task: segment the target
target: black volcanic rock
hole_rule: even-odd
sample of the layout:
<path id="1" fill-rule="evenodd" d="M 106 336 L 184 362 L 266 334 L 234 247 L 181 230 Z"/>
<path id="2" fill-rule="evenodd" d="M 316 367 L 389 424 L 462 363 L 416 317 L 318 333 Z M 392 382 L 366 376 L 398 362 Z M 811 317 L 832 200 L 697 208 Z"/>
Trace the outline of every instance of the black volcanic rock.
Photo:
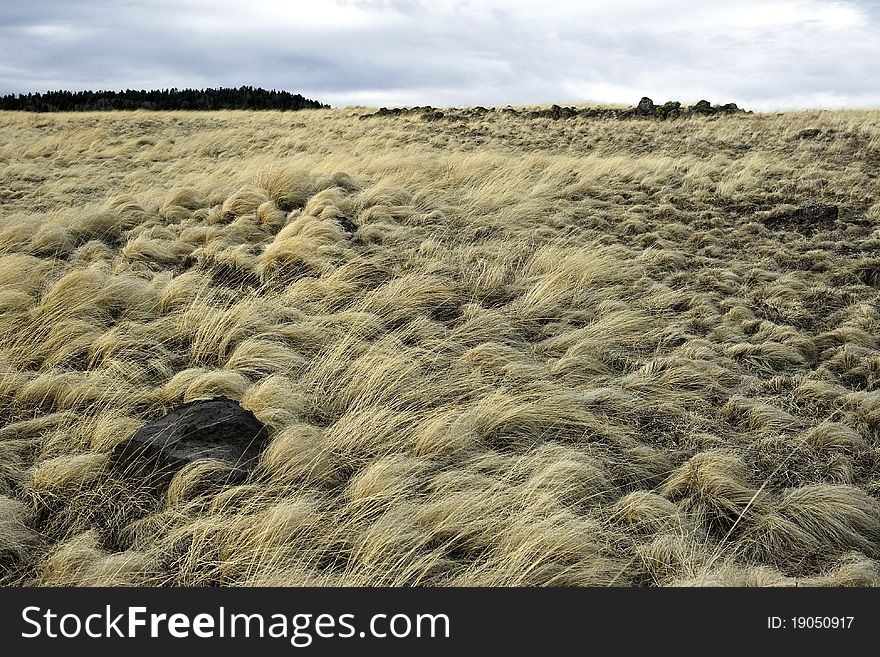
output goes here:
<path id="1" fill-rule="evenodd" d="M 533 110 L 526 114 L 531 118 L 548 118 L 555 120 L 565 119 L 575 117 L 578 115 L 578 110 L 572 107 L 562 107 L 554 103 L 549 109 Z"/>
<path id="2" fill-rule="evenodd" d="M 804 223 L 826 227 L 834 224 L 839 216 L 839 208 L 835 205 L 824 204 L 809 200 L 802 204 L 799 209 L 798 216 Z"/>
<path id="3" fill-rule="evenodd" d="M 707 100 L 699 100 L 698 102 L 689 108 L 690 112 L 698 114 L 714 114 L 716 111 Z"/>
<path id="4" fill-rule="evenodd" d="M 177 471 L 195 460 L 209 458 L 226 462 L 229 466 L 224 483 L 236 483 L 244 480 L 269 438 L 267 429 L 253 414 L 231 399 L 220 396 L 212 399 L 192 401 L 176 408 L 165 415 L 144 425 L 132 435 L 116 445 L 110 456 L 110 469 L 125 477 L 140 480 L 154 487 L 165 487 Z"/>
<path id="5" fill-rule="evenodd" d="M 358 225 L 352 220 L 346 216 L 340 214 L 336 218 L 336 220 L 345 232 L 351 234 L 358 230 Z"/>
<path id="6" fill-rule="evenodd" d="M 657 118 L 661 119 L 674 118 L 678 117 L 681 113 L 681 103 L 677 101 L 670 101 L 660 105 L 655 106 L 654 113 L 653 115 Z"/>
<path id="7" fill-rule="evenodd" d="M 647 97 L 642 97 L 635 109 L 635 114 L 638 116 L 655 116 L 655 106 L 652 100 Z"/>
<path id="8" fill-rule="evenodd" d="M 824 204 L 811 200 L 807 200 L 799 206 L 786 208 L 770 212 L 764 220 L 764 224 L 770 228 L 796 231 L 808 236 L 819 230 L 828 230 L 833 228 L 839 216 L 839 208 L 835 205 Z"/>

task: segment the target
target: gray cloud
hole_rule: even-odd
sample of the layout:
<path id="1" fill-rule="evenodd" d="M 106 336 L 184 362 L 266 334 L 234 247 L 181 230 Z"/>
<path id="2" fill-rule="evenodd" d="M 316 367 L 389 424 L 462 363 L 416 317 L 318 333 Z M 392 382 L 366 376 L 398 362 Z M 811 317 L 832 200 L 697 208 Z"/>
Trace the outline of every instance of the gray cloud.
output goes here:
<path id="1" fill-rule="evenodd" d="M 110 89 L 255 85 L 270 88 L 284 88 L 331 104 L 485 104 L 597 101 L 634 103 L 644 93 L 658 100 L 706 98 L 761 109 L 814 106 L 880 106 L 880 77 L 871 63 L 880 59 L 880 12 L 872 1 L 822 2 L 815 0 L 746 0 L 709 6 L 701 0 L 618 0 L 614 3 L 549 2 L 536 0 L 409 2 L 405 0 L 344 0 L 325 4 L 259 0 L 239 4 L 230 0 L 158 0 L 113 2 L 40 0 L 25 2 L 0 2 L 0 94 L 57 89 Z"/>

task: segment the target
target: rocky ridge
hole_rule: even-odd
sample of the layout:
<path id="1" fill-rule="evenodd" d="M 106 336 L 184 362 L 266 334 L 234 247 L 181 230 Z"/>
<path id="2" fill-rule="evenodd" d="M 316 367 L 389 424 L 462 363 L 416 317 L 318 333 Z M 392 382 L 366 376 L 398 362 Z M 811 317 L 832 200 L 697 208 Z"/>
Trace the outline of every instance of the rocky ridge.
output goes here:
<path id="1" fill-rule="evenodd" d="M 649 97 L 642 97 L 636 106 L 624 109 L 595 107 L 587 108 L 553 105 L 549 108 L 532 110 L 515 108 L 508 106 L 501 108 L 488 108 L 481 106 L 462 108 L 448 108 L 441 110 L 432 106 L 396 107 L 392 108 L 382 107 L 377 111 L 361 115 L 361 120 L 377 117 L 402 116 L 417 116 L 426 121 L 449 120 L 447 121 L 464 120 L 492 113 L 498 113 L 537 119 L 565 120 L 580 117 L 606 119 L 657 119 L 661 120 L 685 118 L 692 116 L 709 116 L 721 114 L 727 115 L 753 113 L 738 107 L 736 103 L 712 104 L 706 100 L 700 100 L 691 106 L 684 106 L 678 101 L 670 101 L 658 106 Z"/>

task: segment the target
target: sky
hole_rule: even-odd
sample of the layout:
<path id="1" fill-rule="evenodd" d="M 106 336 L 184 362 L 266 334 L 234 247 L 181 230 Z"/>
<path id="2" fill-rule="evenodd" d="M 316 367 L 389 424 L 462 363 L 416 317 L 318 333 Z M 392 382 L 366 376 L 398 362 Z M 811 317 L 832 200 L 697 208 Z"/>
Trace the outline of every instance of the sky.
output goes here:
<path id="1" fill-rule="evenodd" d="M 811 108 L 880 107 L 880 11 L 880 0 L 193 0 L 0 0 L 0 94 L 93 89 L 112 90 L 251 86 L 287 90 L 336 107 L 425 105 L 446 106 L 597 102 L 635 105 L 643 95 L 659 103 L 674 99 L 687 103 L 702 99 L 762 111 Z"/>

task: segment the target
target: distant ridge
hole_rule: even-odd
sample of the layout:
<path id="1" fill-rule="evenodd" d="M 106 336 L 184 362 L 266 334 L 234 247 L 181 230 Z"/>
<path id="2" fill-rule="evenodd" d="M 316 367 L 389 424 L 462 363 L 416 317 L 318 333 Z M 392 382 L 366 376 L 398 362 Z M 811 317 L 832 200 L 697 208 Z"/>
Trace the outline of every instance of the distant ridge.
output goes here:
<path id="1" fill-rule="evenodd" d="M 444 119 L 454 121 L 496 112 L 529 118 L 560 120 L 582 117 L 611 119 L 654 118 L 661 120 L 683 118 L 696 115 L 710 116 L 717 114 L 739 114 L 754 113 L 738 107 L 736 103 L 718 104 L 712 105 L 708 100 L 700 100 L 693 105 L 685 107 L 678 101 L 672 101 L 656 106 L 649 97 L 642 97 L 637 105 L 628 109 L 593 107 L 588 108 L 564 107 L 554 104 L 550 108 L 533 110 L 524 109 L 518 110 L 510 106 L 503 108 L 488 108 L 480 106 L 461 108 L 446 108 L 442 111 L 431 106 L 397 107 L 392 108 L 382 107 L 375 112 L 359 115 L 361 120 L 377 117 L 402 116 L 418 116 L 423 120 L 432 121 Z"/>
<path id="2" fill-rule="evenodd" d="M 11 94 L 0 97 L 0 110 L 42 112 L 104 111 L 145 109 L 150 110 L 291 110 L 327 108 L 331 106 L 285 91 L 267 90 L 250 86 L 235 88 L 182 89 L 106 91 L 49 91 L 45 93 Z"/>

